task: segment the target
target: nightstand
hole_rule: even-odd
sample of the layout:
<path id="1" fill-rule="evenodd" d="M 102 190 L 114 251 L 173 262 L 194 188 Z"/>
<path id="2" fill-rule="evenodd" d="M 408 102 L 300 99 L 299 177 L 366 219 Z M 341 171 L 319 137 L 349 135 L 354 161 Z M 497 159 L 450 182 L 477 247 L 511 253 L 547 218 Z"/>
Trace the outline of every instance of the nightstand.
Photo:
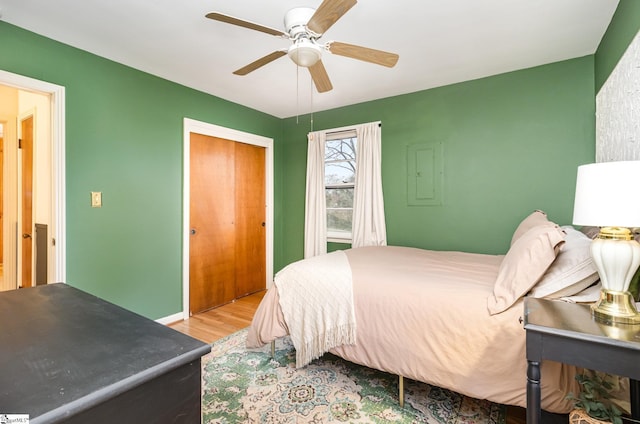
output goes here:
<path id="1" fill-rule="evenodd" d="M 596 321 L 592 318 L 590 308 L 586 305 L 532 298 L 525 298 L 524 307 L 524 328 L 526 332 L 526 354 L 528 363 L 527 374 L 527 424 L 539 424 L 541 415 L 540 406 L 541 397 L 540 388 L 541 373 L 540 368 L 541 362 L 546 359 L 630 378 L 632 418 L 636 419 L 640 418 L 640 342 L 640 326 L 610 326 Z"/>

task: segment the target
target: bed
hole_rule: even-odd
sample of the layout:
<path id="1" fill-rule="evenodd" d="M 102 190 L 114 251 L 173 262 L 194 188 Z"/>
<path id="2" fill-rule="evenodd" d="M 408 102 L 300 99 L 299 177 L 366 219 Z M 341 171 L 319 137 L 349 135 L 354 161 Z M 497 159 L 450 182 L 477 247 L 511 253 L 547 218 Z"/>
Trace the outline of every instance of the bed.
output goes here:
<path id="1" fill-rule="evenodd" d="M 257 348 L 287 335 L 291 335 L 295 348 L 304 350 L 306 323 L 311 322 L 324 332 L 323 321 L 333 319 L 337 302 L 316 293 L 310 285 L 321 285 L 321 280 L 335 280 L 332 273 L 346 262 L 350 272 L 349 286 L 352 290 L 352 311 L 345 310 L 343 324 L 353 317 L 355 325 L 355 341 L 349 331 L 329 337 L 329 343 L 297 361 L 297 366 L 303 366 L 326 351 L 358 364 L 444 388 L 472 397 L 509 405 L 526 407 L 526 378 L 525 333 L 522 326 L 523 300 L 525 295 L 566 300 L 591 300 L 598 293 L 597 275 L 589 253 L 589 238 L 571 227 L 560 227 L 548 220 L 544 212 L 536 211 L 522 221 L 514 233 L 510 248 L 506 255 L 489 255 L 473 253 L 433 251 L 402 246 L 377 246 L 349 249 L 297 262 L 286 267 L 276 276 L 275 283 L 267 292 L 257 310 L 249 330 L 247 344 L 251 348 Z M 566 397 L 568 392 L 576 390 L 573 367 L 548 361 L 543 364 L 542 407 L 549 412 L 566 413 L 572 408 Z M 303 286 L 299 296 L 291 298 L 289 283 Z M 330 284 L 327 293 L 334 294 L 337 289 Z M 305 271 L 311 278 L 299 278 Z M 308 316 L 307 309 L 317 310 Z"/>

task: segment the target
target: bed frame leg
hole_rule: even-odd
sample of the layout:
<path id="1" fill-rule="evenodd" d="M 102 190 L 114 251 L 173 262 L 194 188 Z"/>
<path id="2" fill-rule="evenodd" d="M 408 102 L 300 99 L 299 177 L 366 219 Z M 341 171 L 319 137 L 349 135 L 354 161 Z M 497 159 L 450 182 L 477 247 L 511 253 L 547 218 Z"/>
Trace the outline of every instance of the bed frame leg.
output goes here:
<path id="1" fill-rule="evenodd" d="M 271 357 L 272 359 L 275 358 L 275 340 L 273 340 L 270 345 L 271 349 Z"/>
<path id="2" fill-rule="evenodd" d="M 401 408 L 404 408 L 404 377 L 401 375 L 399 375 L 398 385 L 399 397 L 399 403 Z"/>

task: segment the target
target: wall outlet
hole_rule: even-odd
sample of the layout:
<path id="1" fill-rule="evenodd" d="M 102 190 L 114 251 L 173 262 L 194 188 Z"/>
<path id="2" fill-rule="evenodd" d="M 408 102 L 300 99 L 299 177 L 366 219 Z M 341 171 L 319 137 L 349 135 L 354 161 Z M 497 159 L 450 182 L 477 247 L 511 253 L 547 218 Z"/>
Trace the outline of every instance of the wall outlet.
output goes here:
<path id="1" fill-rule="evenodd" d="M 91 192 L 91 206 L 95 208 L 95 207 L 99 207 L 98 208 L 102 206 L 102 192 Z"/>

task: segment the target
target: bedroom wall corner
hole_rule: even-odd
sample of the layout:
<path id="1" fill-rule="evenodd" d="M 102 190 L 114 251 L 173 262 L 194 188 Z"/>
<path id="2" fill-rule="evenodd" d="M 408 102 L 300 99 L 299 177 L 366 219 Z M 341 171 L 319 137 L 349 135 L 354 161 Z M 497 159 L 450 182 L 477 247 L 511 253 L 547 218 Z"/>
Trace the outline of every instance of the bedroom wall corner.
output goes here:
<path id="1" fill-rule="evenodd" d="M 0 20 L 0 69 L 66 87 L 66 199 L 67 283 L 97 296 L 152 319 L 170 316 L 182 310 L 182 141 L 184 117 L 273 138 L 277 149 L 283 133 L 281 119 L 183 86 L 52 40 Z M 103 208 L 91 208 L 88 195 L 92 191 L 103 191 Z M 282 179 L 276 150 L 275 194 L 280 191 L 278 180 Z M 277 229 L 282 209 L 275 204 Z"/>
<path id="2" fill-rule="evenodd" d="M 595 87 L 597 93 L 600 90 L 633 39 L 640 29 L 640 1 L 634 0 L 620 0 L 619 4 L 609 26 L 602 39 L 595 54 Z"/>
<path id="3" fill-rule="evenodd" d="M 603 162 L 625 160 L 640 160 L 640 127 L 637 122 L 640 115 L 640 33 L 639 31 L 596 96 L 596 162 Z"/>

